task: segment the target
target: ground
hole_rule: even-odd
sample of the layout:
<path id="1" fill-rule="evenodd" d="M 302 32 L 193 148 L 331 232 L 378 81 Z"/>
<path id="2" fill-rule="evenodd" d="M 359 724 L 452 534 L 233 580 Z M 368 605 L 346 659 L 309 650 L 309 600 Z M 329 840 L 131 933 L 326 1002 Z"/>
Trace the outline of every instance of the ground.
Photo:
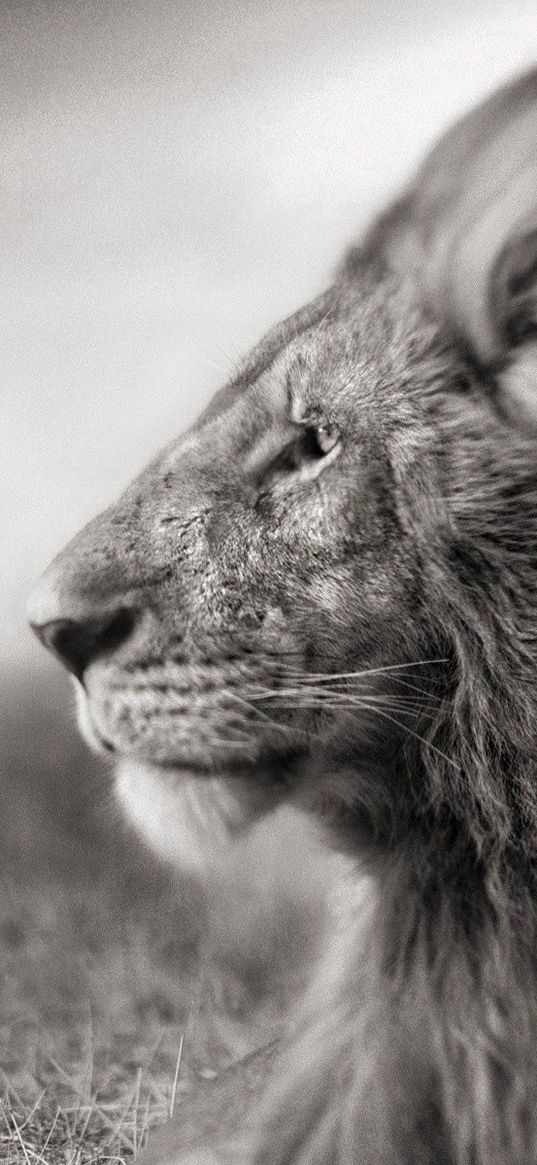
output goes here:
<path id="1" fill-rule="evenodd" d="M 149 1127 L 164 1121 L 182 1090 L 181 1057 L 189 1006 L 195 986 L 195 895 L 190 887 L 174 883 L 169 871 L 159 869 L 110 808 L 110 777 L 90 760 L 59 713 L 58 691 L 33 693 L 32 714 L 26 702 L 13 701 L 2 727 L 9 741 L 2 740 L 5 769 L 0 784 L 0 1160 L 8 1165 L 85 1165 L 126 1160 L 144 1143 Z"/>

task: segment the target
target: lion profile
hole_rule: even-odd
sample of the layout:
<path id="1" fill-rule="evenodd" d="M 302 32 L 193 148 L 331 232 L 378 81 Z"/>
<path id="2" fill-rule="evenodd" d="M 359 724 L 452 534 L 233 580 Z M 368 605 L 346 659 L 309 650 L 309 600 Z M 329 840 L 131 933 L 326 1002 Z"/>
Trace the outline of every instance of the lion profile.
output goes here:
<path id="1" fill-rule="evenodd" d="M 77 676 L 85 735 L 96 748 L 118 754 L 118 797 L 137 826 L 167 862 L 208 865 L 214 890 L 209 895 L 224 981 L 221 1017 L 232 1000 L 240 1037 L 222 1033 L 222 1058 L 203 1090 L 146 1157 L 151 1161 L 297 1165 L 533 1165 L 537 1159 L 537 623 L 535 392 L 537 385 L 537 71 L 491 97 L 443 138 L 399 201 L 348 255 L 329 291 L 269 333 L 188 433 L 165 449 L 110 510 L 90 523 L 50 567 L 31 602 L 30 617 L 41 638 Z M 235 957 L 225 916 L 229 906 L 243 950 Z"/>

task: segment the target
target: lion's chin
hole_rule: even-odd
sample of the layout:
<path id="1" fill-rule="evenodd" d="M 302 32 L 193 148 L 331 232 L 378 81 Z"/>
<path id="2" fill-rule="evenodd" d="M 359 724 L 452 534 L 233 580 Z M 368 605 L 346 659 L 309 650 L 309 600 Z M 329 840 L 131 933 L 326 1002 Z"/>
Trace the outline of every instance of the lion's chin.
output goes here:
<path id="1" fill-rule="evenodd" d="M 106 758 L 140 765 L 161 775 L 162 779 L 171 780 L 182 775 L 199 778 L 216 777 L 232 777 L 243 780 L 264 774 L 266 782 L 269 773 L 272 782 L 277 782 L 292 758 L 286 754 L 267 754 L 254 743 L 245 757 L 244 751 L 235 753 L 233 749 L 228 749 L 224 755 L 200 748 L 185 749 L 178 748 L 175 740 L 154 736 L 150 739 L 111 740 L 91 724 L 81 732 L 93 751 Z"/>
<path id="2" fill-rule="evenodd" d="M 200 780 L 199 773 L 187 767 L 147 763 L 123 757 L 116 766 L 115 792 L 123 811 L 132 824 L 159 857 L 188 872 L 207 874 L 219 853 L 234 843 L 251 828 L 252 824 L 277 807 L 285 798 L 284 786 L 267 780 L 245 782 L 233 774 L 224 772 L 207 774 L 208 779 Z"/>

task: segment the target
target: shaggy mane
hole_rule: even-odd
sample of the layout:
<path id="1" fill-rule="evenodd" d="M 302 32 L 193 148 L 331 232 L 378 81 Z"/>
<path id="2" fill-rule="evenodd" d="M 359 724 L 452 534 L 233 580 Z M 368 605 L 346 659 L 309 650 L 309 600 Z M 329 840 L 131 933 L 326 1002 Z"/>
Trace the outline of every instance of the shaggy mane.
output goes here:
<path id="1" fill-rule="evenodd" d="M 346 803 L 367 817 L 371 834 L 382 841 L 383 856 L 364 858 L 361 829 L 355 831 L 354 850 L 361 876 L 371 874 L 371 894 L 364 910 L 362 879 L 342 934 L 326 934 L 326 951 L 277 1070 L 281 1078 L 270 1090 L 256 1164 L 425 1165 L 534 1165 L 537 1155 L 537 881 L 537 754 L 535 732 L 537 697 L 537 637 L 535 615 L 537 485 L 534 442 L 482 401 L 485 389 L 467 368 L 463 378 L 454 352 L 446 381 L 444 339 L 435 331 L 424 345 L 424 327 L 411 341 L 415 357 L 411 380 L 428 399 L 430 409 L 457 452 L 457 472 L 453 474 L 439 445 L 429 450 L 439 489 L 424 518 L 423 496 L 408 473 L 401 482 L 405 518 L 421 546 L 426 592 L 423 632 L 426 658 L 445 658 L 434 719 L 425 718 L 416 733 L 399 741 L 396 768 L 383 776 L 360 761 L 346 792 Z M 342 825 L 335 815 L 335 840 L 353 852 L 352 816 Z M 352 257 L 353 274 L 363 273 L 363 260 Z"/>

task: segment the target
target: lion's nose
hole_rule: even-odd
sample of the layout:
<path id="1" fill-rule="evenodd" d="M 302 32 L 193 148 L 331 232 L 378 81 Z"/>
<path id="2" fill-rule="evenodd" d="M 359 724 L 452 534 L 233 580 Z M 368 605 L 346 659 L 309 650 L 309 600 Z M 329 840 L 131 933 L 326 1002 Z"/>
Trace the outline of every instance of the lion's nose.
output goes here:
<path id="1" fill-rule="evenodd" d="M 130 635 L 136 620 L 136 612 L 131 608 L 120 608 L 111 613 L 82 620 L 76 620 L 69 618 L 55 618 L 41 623 L 31 622 L 32 628 L 45 647 L 58 657 L 64 665 L 80 679 L 91 662 L 121 645 Z"/>
<path id="2" fill-rule="evenodd" d="M 33 629 L 43 644 L 60 659 L 62 663 L 80 679 L 91 662 L 121 645 L 130 635 L 136 619 L 136 612 L 131 608 L 119 608 L 112 613 L 83 620 L 76 621 L 70 618 L 55 618 L 42 623 L 30 623 Z"/>

